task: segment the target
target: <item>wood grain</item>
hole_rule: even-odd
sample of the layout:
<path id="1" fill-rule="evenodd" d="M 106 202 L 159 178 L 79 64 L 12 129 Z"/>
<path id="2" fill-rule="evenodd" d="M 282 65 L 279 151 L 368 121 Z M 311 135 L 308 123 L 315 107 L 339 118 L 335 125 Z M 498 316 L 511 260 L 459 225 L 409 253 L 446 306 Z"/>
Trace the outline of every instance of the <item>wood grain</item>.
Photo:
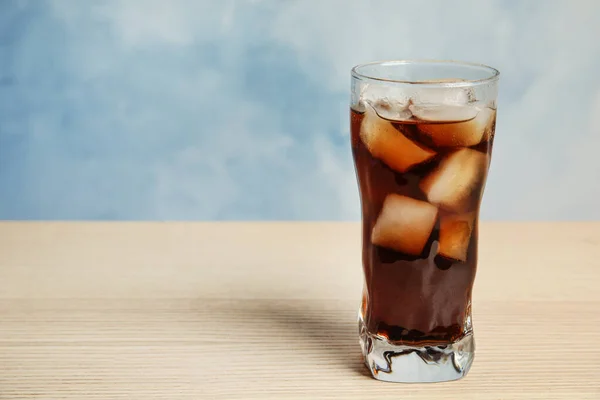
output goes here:
<path id="1" fill-rule="evenodd" d="M 474 324 L 478 351 L 469 377 L 457 382 L 422 385 L 390 384 L 372 380 L 362 366 L 356 331 L 356 311 L 361 290 L 360 235 L 358 223 L 38 223 L 0 222 L 0 399 L 263 399 L 328 398 L 351 399 L 600 399 L 600 223 L 484 223 L 481 228 L 480 260 L 474 295 Z"/>

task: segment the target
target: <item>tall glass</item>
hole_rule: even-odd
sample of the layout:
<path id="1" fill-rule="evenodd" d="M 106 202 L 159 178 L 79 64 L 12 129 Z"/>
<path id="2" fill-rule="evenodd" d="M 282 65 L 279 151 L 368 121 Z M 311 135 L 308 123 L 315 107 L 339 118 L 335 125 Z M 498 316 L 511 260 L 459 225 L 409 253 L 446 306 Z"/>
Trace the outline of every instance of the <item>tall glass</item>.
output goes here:
<path id="1" fill-rule="evenodd" d="M 484 65 L 445 61 L 390 61 L 355 66 L 352 71 L 351 122 L 351 141 L 362 206 L 364 288 L 359 317 L 359 335 L 365 362 L 376 379 L 395 382 L 433 382 L 455 380 L 466 375 L 473 361 L 475 348 L 471 317 L 471 297 L 477 264 L 479 210 L 490 162 L 495 130 L 498 70 Z"/>

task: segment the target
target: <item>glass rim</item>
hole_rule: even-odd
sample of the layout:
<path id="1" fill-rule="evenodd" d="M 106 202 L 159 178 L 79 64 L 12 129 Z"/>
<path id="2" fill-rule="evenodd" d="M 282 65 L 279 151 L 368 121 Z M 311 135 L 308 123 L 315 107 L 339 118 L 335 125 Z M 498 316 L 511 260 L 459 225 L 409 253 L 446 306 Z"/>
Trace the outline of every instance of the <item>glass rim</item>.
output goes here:
<path id="1" fill-rule="evenodd" d="M 501 73 L 497 69 L 484 64 L 453 60 L 421 59 L 401 59 L 399 60 L 388 60 L 376 61 L 355 65 L 351 70 L 352 77 L 360 80 L 400 84 L 425 86 L 450 87 L 469 87 L 488 84 L 497 81 Z M 472 67 L 480 68 L 489 72 L 489 76 L 484 78 L 476 79 L 464 79 L 453 81 L 433 80 L 426 80 L 418 81 L 384 78 L 370 75 L 359 72 L 359 69 L 371 66 L 379 66 L 384 67 L 390 65 L 412 65 L 421 64 L 427 64 L 431 65 L 440 64 L 450 64 L 455 66 Z"/>

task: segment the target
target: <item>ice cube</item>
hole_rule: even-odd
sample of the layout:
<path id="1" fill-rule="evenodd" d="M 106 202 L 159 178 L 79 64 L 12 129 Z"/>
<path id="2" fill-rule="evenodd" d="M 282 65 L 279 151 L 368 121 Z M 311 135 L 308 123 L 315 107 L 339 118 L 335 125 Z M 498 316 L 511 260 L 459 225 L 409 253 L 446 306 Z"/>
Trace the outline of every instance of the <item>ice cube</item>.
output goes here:
<path id="1" fill-rule="evenodd" d="M 417 144 L 406 137 L 388 121 L 380 117 L 373 108 L 367 107 L 364 118 L 361 125 L 360 136 L 365 145 L 373 156 L 380 159 L 391 168 L 399 172 L 404 172 L 416 165 L 424 162 L 435 156 L 435 152 L 423 146 Z"/>
<path id="2" fill-rule="evenodd" d="M 473 146 L 489 138 L 495 122 L 495 111 L 489 108 L 479 108 L 472 106 L 463 106 L 439 105 L 435 106 L 419 107 L 417 106 L 411 107 L 412 113 L 418 118 L 425 121 L 434 121 L 437 123 L 421 123 L 417 125 L 420 132 L 431 138 L 432 142 L 437 146 L 444 147 L 468 147 Z M 458 122 L 442 124 L 438 122 L 449 122 L 451 121 L 464 121 Z"/>
<path id="3" fill-rule="evenodd" d="M 419 185 L 422 191 L 426 194 L 428 201 L 441 207 L 446 210 L 457 212 L 463 212 L 475 207 L 473 195 L 474 191 L 480 190 L 486 175 L 488 166 L 488 159 L 485 153 L 474 150 L 464 148 L 451 153 L 442 160 L 436 169 L 423 179 Z"/>
<path id="4" fill-rule="evenodd" d="M 448 105 L 450 104 L 443 105 L 439 104 L 433 105 L 416 105 L 412 104 L 409 109 L 414 116 L 423 121 L 444 122 L 458 122 L 471 120 L 477 116 L 479 110 L 475 107 L 466 105 Z"/>
<path id="5" fill-rule="evenodd" d="M 377 105 L 381 104 L 385 107 L 386 105 L 398 108 L 404 109 L 409 105 L 410 94 L 402 87 L 398 87 L 386 85 L 373 84 L 369 85 L 366 85 L 361 88 L 359 97 L 361 101 L 378 109 Z"/>
<path id="6" fill-rule="evenodd" d="M 373 103 L 369 103 L 380 117 L 392 121 L 402 121 L 410 119 L 412 116 L 408 103 L 403 103 L 399 101 L 392 101 L 387 99 L 385 100 L 380 100 Z"/>
<path id="7" fill-rule="evenodd" d="M 352 104 L 351 107 L 354 110 L 359 113 L 363 113 L 367 110 L 366 109 L 364 102 L 360 100 L 358 100 L 358 101 Z"/>
<path id="8" fill-rule="evenodd" d="M 467 253 L 473 228 L 475 217 L 475 212 L 461 214 L 456 214 L 440 213 L 440 219 L 439 242 L 438 254 L 448 258 L 460 261 L 466 261 L 467 257 Z"/>
<path id="9" fill-rule="evenodd" d="M 457 87 L 438 87 L 434 86 L 430 87 L 425 86 L 419 88 L 419 91 L 411 96 L 411 101 L 417 105 L 465 105 L 474 99 L 474 95 L 471 88 Z M 435 80 L 423 81 L 426 83 L 450 83 L 464 81 L 460 79 L 441 79 L 439 80 Z"/>
<path id="10" fill-rule="evenodd" d="M 379 246 L 391 249 L 411 255 L 421 255 L 435 224 L 437 215 L 437 208 L 429 203 L 398 194 L 390 194 L 385 198 L 381 212 L 373 228 L 371 238 L 372 243 Z"/>

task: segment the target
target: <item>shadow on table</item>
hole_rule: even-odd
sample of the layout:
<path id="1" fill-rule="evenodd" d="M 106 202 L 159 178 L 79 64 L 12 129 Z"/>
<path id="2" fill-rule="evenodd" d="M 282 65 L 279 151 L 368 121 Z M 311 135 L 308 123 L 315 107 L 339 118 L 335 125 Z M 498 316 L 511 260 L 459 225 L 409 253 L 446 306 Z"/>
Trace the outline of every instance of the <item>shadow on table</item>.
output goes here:
<path id="1" fill-rule="evenodd" d="M 248 308 L 249 316 L 259 321 L 270 322 L 265 325 L 276 328 L 281 340 L 287 340 L 291 343 L 296 342 L 300 339 L 308 346 L 317 347 L 321 354 L 328 356 L 328 360 L 336 363 L 343 367 L 349 368 L 352 372 L 370 378 L 370 374 L 364 365 L 358 340 L 358 331 L 356 319 L 356 310 L 347 303 L 330 301 L 324 309 L 322 302 L 299 300 L 287 301 L 262 299 L 264 300 L 249 300 L 253 305 Z"/>

